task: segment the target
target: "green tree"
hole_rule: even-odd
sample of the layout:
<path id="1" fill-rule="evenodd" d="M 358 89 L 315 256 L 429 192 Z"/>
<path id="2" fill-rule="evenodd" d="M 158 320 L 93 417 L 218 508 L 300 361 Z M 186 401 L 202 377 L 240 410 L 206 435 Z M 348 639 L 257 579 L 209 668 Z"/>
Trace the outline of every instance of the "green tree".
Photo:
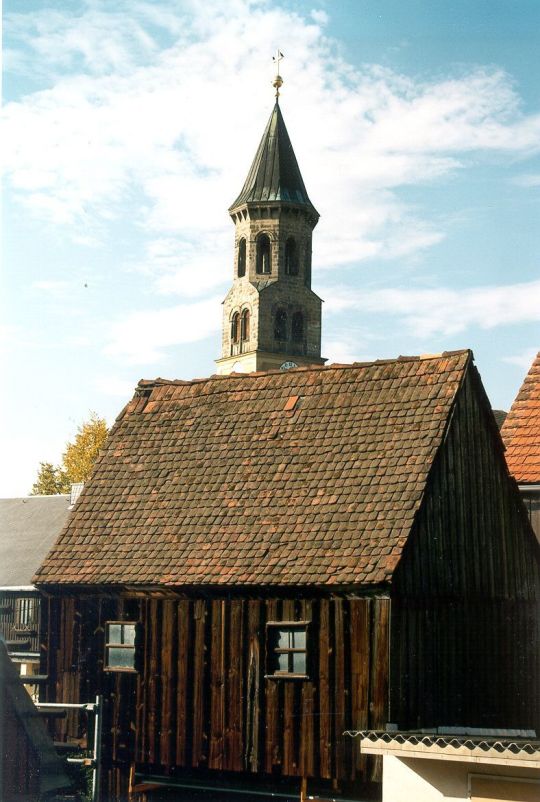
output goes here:
<path id="1" fill-rule="evenodd" d="M 56 466 L 48 462 L 40 462 L 40 467 L 38 473 L 37 479 L 32 488 L 31 495 L 53 495 L 68 492 L 70 484 L 65 474 L 60 467 Z"/>
<path id="2" fill-rule="evenodd" d="M 90 476 L 96 459 L 105 442 L 108 432 L 105 419 L 98 417 L 95 413 L 91 413 L 89 419 L 80 425 L 73 441 L 66 444 L 66 448 L 62 456 L 62 465 L 56 466 L 47 462 L 41 462 L 36 481 L 32 488 L 31 495 L 49 495 L 69 492 L 71 483 L 85 482 Z"/>

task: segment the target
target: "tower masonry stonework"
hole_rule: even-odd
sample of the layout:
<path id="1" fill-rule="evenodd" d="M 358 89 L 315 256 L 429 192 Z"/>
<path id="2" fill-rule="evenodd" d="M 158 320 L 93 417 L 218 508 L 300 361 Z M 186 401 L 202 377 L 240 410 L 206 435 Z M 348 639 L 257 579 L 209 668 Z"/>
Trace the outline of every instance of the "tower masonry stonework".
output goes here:
<path id="1" fill-rule="evenodd" d="M 321 299 L 311 290 L 312 234 L 319 217 L 307 194 L 278 103 L 276 102 L 242 191 L 229 210 L 235 229 L 233 283 L 223 302 L 222 355 L 216 362 L 219 373 L 246 372 L 324 363 L 321 353 Z"/>

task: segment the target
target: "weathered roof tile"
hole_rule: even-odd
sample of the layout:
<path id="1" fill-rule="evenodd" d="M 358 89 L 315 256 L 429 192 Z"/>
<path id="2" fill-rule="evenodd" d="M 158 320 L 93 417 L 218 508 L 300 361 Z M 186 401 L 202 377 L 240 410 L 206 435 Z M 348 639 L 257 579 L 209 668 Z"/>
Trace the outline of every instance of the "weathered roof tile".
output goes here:
<path id="1" fill-rule="evenodd" d="M 232 376 L 219 376 L 193 382 L 156 380 L 139 384 L 135 398 L 117 419 L 106 447 L 64 532 L 42 565 L 37 578 L 40 584 L 265 585 L 380 583 L 390 579 L 411 528 L 435 454 L 441 444 L 453 402 L 471 357 L 467 350 L 428 358 L 389 360 L 359 365 L 322 367 Z M 285 414 L 285 408 L 301 397 L 293 415 Z"/>

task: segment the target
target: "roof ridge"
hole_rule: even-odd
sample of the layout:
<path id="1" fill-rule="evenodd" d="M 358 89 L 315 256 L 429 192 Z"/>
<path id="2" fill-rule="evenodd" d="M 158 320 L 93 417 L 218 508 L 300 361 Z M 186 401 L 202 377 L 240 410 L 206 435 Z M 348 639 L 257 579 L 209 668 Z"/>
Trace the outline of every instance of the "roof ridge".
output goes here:
<path id="1" fill-rule="evenodd" d="M 253 371 L 248 373 L 236 372 L 225 374 L 212 374 L 206 377 L 196 377 L 192 379 L 166 379 L 160 376 L 153 379 L 140 379 L 136 387 L 143 389 L 149 389 L 160 386 L 188 386 L 216 380 L 221 381 L 233 378 L 245 380 L 271 375 L 280 375 L 310 371 L 317 372 L 323 372 L 331 370 L 345 370 L 387 364 L 409 362 L 416 362 L 432 360 L 439 360 L 450 357 L 468 354 L 474 359 L 472 349 L 466 348 L 440 352 L 436 354 L 402 355 L 397 357 L 347 363 L 334 363 L 323 365 L 304 365 L 284 371 L 279 368 L 261 371 Z"/>

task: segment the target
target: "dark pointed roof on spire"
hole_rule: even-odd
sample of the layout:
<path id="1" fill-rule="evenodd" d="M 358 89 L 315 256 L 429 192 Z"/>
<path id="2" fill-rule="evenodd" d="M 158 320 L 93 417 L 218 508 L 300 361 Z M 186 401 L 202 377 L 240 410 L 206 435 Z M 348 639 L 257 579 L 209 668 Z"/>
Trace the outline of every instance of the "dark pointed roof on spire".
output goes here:
<path id="1" fill-rule="evenodd" d="M 247 177 L 241 192 L 229 209 L 231 210 L 245 203 L 256 202 L 279 201 L 308 206 L 317 214 L 308 196 L 285 124 L 278 102 L 276 102 Z"/>

